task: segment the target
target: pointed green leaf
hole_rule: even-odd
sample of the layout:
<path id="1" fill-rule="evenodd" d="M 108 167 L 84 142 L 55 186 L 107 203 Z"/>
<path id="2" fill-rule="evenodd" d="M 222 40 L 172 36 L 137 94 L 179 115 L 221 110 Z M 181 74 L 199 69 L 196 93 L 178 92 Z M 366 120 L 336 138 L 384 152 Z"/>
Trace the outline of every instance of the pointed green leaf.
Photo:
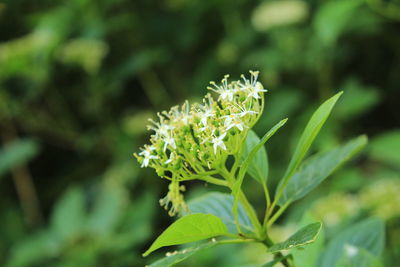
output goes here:
<path id="1" fill-rule="evenodd" d="M 241 186 L 243 182 L 244 177 L 250 163 L 260 148 L 264 146 L 264 145 L 269 139 L 269 138 L 273 136 L 277 130 L 283 126 L 287 121 L 287 119 L 283 119 L 285 120 L 282 120 L 269 130 L 263 137 L 259 143 L 255 146 L 253 148 L 241 165 L 237 178 L 237 179 L 232 189 L 232 194 L 234 198 L 233 213 L 236 219 L 237 217 L 238 219 L 238 208 L 239 194 Z"/>
<path id="2" fill-rule="evenodd" d="M 265 148 L 263 145 L 257 152 L 254 157 L 251 161 L 247 170 L 250 176 L 262 184 L 266 182 L 268 175 L 269 168 L 268 163 L 267 153 Z M 260 143 L 260 139 L 254 131 L 250 130 L 247 136 L 240 158 L 241 162 L 244 162 L 247 157 L 255 146 Z"/>
<path id="3" fill-rule="evenodd" d="M 287 119 L 283 119 L 285 120 L 282 120 L 267 132 L 263 137 L 259 143 L 255 146 L 253 148 L 245 159 L 241 165 L 237 180 L 234 185 L 232 192 L 232 193 L 235 197 L 235 200 L 238 193 L 244 178 L 245 173 L 246 173 L 250 163 L 253 159 L 257 153 L 264 145 L 269 139 L 269 138 L 273 136 L 277 130 L 283 126 L 287 121 Z"/>
<path id="4" fill-rule="evenodd" d="M 233 233 L 237 231 L 235 224 L 235 220 L 234 216 L 232 212 L 233 202 L 233 198 L 230 194 L 216 192 L 212 192 L 203 195 L 188 202 L 189 209 L 191 213 L 195 213 L 212 214 L 220 218 L 224 224 L 228 227 L 229 232 Z M 254 231 L 253 226 L 245 211 L 243 207 L 239 203 L 238 212 L 238 217 L 240 226 L 242 230 L 247 233 Z"/>
<path id="5" fill-rule="evenodd" d="M 268 249 L 268 252 L 274 253 L 278 252 L 282 250 L 286 250 L 306 245 L 311 243 L 314 242 L 318 235 L 321 229 L 322 225 L 320 222 L 316 222 L 318 223 L 313 223 L 306 226 L 302 228 L 290 237 L 285 241 L 274 245 Z"/>
<path id="6" fill-rule="evenodd" d="M 289 181 L 283 192 L 282 196 L 279 200 L 278 204 L 282 206 L 288 202 L 291 202 L 301 198 L 306 195 L 330 175 L 339 167 L 351 158 L 365 146 L 367 142 L 367 137 L 363 135 L 350 141 L 344 145 L 338 147 L 324 153 L 318 154 L 305 161 L 298 171 L 293 176 Z"/>
<path id="7" fill-rule="evenodd" d="M 336 102 L 343 92 L 340 92 L 326 101 L 315 111 L 302 134 L 296 148 L 285 174 L 283 178 L 280 182 L 277 188 L 275 197 L 278 201 L 283 192 L 283 190 L 286 186 L 288 182 L 296 171 L 298 167 L 308 151 L 310 147 L 329 115 Z"/>
<path id="8" fill-rule="evenodd" d="M 374 219 L 368 219 L 354 225 L 346 229 L 339 234 L 329 243 L 327 248 L 322 258 L 321 267 L 335 267 L 337 262 L 343 255 L 346 251 L 346 247 L 353 246 L 357 248 L 361 248 L 366 250 L 370 253 L 375 256 L 379 256 L 382 252 L 384 247 L 384 241 L 385 235 L 384 224 L 381 220 L 373 218 Z"/>
<path id="9" fill-rule="evenodd" d="M 168 267 L 173 266 L 178 263 L 201 251 L 217 245 L 217 243 L 207 243 L 201 245 L 197 247 L 195 247 L 184 249 L 180 251 L 175 252 L 149 265 L 149 267 Z"/>
<path id="10" fill-rule="evenodd" d="M 213 215 L 209 214 L 205 214 L 197 213 L 198 214 L 193 214 L 182 217 L 169 226 L 154 242 L 151 246 L 142 256 L 146 256 L 161 247 L 182 244 L 202 240 L 213 237 L 228 234 L 228 230 L 226 226 L 221 219 Z"/>

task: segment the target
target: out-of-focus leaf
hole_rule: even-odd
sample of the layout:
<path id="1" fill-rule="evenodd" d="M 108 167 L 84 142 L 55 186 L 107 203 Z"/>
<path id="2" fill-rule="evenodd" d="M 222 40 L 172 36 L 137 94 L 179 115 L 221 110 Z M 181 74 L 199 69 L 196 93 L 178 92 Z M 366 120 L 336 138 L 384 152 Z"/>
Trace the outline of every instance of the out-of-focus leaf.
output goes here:
<path id="1" fill-rule="evenodd" d="M 221 219 L 213 215 L 209 214 L 202 214 L 198 213 L 184 216 L 179 219 L 169 226 L 153 243 L 150 247 L 143 255 L 144 256 L 148 255 L 155 250 L 162 247 L 187 243 L 202 240 L 213 237 L 228 234 L 228 230 L 226 226 Z"/>
<path id="2" fill-rule="evenodd" d="M 254 179 L 263 184 L 267 181 L 268 175 L 268 170 L 269 170 L 267 153 L 263 145 L 257 152 L 251 161 L 248 167 L 248 172 Z M 247 137 L 240 157 L 242 162 L 245 160 L 255 146 L 260 143 L 260 139 L 254 131 L 250 130 Z"/>
<path id="3" fill-rule="evenodd" d="M 350 245 L 345 245 L 345 252 L 344 254 L 335 266 L 336 267 L 383 267 L 383 265 L 380 261 L 378 257 L 375 256 L 366 250 L 362 248 L 360 248 Z"/>
<path id="4" fill-rule="evenodd" d="M 274 253 L 278 252 L 282 250 L 286 250 L 290 249 L 307 245 L 315 241 L 321 229 L 322 225 L 320 222 L 316 222 L 318 223 L 313 223 L 306 226 L 297 231 L 296 233 L 291 236 L 285 241 L 274 245 L 268 249 L 268 252 Z"/>
<path id="5" fill-rule="evenodd" d="M 66 241 L 71 240 L 79 235 L 85 229 L 86 225 L 85 202 L 84 198 L 84 194 L 81 188 L 71 188 L 66 192 L 56 204 L 53 210 L 54 210 L 51 217 L 51 229 L 56 236 L 62 240 Z"/>
<path id="6" fill-rule="evenodd" d="M 252 23 L 255 28 L 260 31 L 267 30 L 274 27 L 284 25 L 291 24 L 303 21 L 308 15 L 308 7 L 306 1 L 296 0 L 281 0 L 279 1 L 274 1 L 262 2 L 254 11 L 252 18 Z"/>
<path id="7" fill-rule="evenodd" d="M 335 115 L 339 117 L 344 120 L 350 120 L 364 113 L 370 109 L 378 103 L 379 103 L 380 99 L 379 91 L 375 88 L 366 87 L 361 84 L 356 79 L 349 79 L 343 86 L 343 91 L 345 92 L 340 102 L 337 106 Z"/>
<path id="8" fill-rule="evenodd" d="M 121 217 L 125 207 L 127 197 L 124 193 L 123 189 L 117 186 L 113 186 L 111 183 L 107 186 L 103 186 L 100 190 L 97 195 L 95 204 L 93 209 L 88 217 L 87 226 L 87 231 L 93 233 L 97 236 L 105 236 L 111 234 L 114 230 Z"/>
<path id="9" fill-rule="evenodd" d="M 307 194 L 317 186 L 330 175 L 339 167 L 351 158 L 365 146 L 367 142 L 367 136 L 361 136 L 350 141 L 346 144 L 338 147 L 327 152 L 315 155 L 303 163 L 298 172 L 295 173 L 285 188 L 281 197 L 278 202 L 281 206 L 287 202 L 291 202 L 301 198 Z"/>
<path id="10" fill-rule="evenodd" d="M 395 130 L 389 131 L 376 137 L 372 139 L 370 146 L 369 145 L 370 149 L 369 153 L 371 157 L 382 162 L 390 164 L 394 166 L 400 166 L 400 129 Z"/>
<path id="11" fill-rule="evenodd" d="M 108 50 L 107 45 L 103 42 L 99 40 L 93 39 L 74 39 L 65 44 L 59 51 L 59 57 L 62 62 L 70 64 L 77 64 L 82 66 L 86 72 L 93 74 L 93 73 L 97 72 L 101 65 L 101 63 Z"/>
<path id="12" fill-rule="evenodd" d="M 237 231 L 235 224 L 235 220 L 234 216 L 232 212 L 233 204 L 233 197 L 228 194 L 216 192 L 211 192 L 194 199 L 188 202 L 189 209 L 191 213 L 195 213 L 212 214 L 220 218 L 224 224 L 228 227 L 229 232 L 233 233 Z M 239 204 L 238 211 L 238 216 L 239 222 L 241 229 L 245 232 L 253 232 L 254 230 L 250 220 L 241 204 Z"/>
<path id="13" fill-rule="evenodd" d="M 351 17 L 352 17 L 356 8 L 360 6 L 364 2 L 360 0 L 332 0 L 324 3 L 322 5 L 318 10 L 315 16 L 314 23 L 314 27 L 319 38 L 327 45 L 331 45 L 335 43 L 337 39 L 346 27 L 346 25 Z"/>
<path id="14" fill-rule="evenodd" d="M 354 225 L 346 229 L 339 234 L 329 243 L 327 248 L 323 256 L 321 263 L 321 267 L 334 267 L 339 260 L 343 255 L 345 251 L 346 246 L 350 246 L 365 249 L 374 256 L 378 256 L 382 253 L 384 246 L 385 233 L 383 221 L 374 218 L 372 219 L 368 219 Z"/>
<path id="15" fill-rule="evenodd" d="M 326 101 L 315 111 L 307 124 L 305 129 L 302 134 L 299 140 L 295 151 L 292 157 L 288 167 L 282 180 L 280 181 L 276 190 L 276 197 L 278 201 L 282 194 L 284 189 L 305 156 L 314 140 L 330 114 L 336 102 L 343 92 L 340 92 L 335 95 Z"/>
<path id="16" fill-rule="evenodd" d="M 42 261 L 58 255 L 61 249 L 59 240 L 49 231 L 43 231 L 32 235 L 28 238 L 24 239 L 11 249 L 11 256 L 6 266 L 9 267 L 34 266 Z"/>
<path id="17" fill-rule="evenodd" d="M 13 168 L 21 164 L 25 163 L 31 159 L 36 156 L 39 151 L 39 146 L 35 141 L 27 139 L 22 139 L 24 140 L 19 140 L 12 143 L 3 147 L 0 151 L 0 177 Z"/>
<path id="18" fill-rule="evenodd" d="M 178 263 L 184 260 L 198 252 L 207 249 L 216 245 L 216 243 L 208 243 L 195 247 L 193 247 L 167 254 L 167 256 L 149 265 L 151 267 L 166 267 L 173 266 Z"/>

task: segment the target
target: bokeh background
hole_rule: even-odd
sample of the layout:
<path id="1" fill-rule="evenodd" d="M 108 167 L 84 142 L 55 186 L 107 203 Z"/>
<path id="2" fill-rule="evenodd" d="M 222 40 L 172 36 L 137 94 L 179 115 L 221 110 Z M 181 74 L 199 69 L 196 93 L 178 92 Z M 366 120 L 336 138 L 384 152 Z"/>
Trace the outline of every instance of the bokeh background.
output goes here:
<path id="1" fill-rule="evenodd" d="M 261 135 L 281 118 L 290 117 L 287 125 L 267 146 L 271 169 L 270 187 L 274 187 L 287 164 L 300 133 L 313 110 L 324 100 L 340 90 L 345 92 L 313 148 L 314 152 L 328 149 L 355 136 L 365 133 L 370 137 L 370 143 L 360 156 L 330 178 L 309 196 L 295 204 L 284 218 L 286 223 L 274 228 L 277 234 L 293 231 L 292 227 L 307 209 L 324 223 L 327 241 L 342 229 L 364 217 L 379 216 L 386 223 L 386 245 L 384 260 L 387 266 L 395 266 L 400 259 L 400 0 L 276 0 L 272 1 L 190 0 L 100 0 L 96 1 L 82 0 L 1 0 L 0 8 L 0 266 L 143 266 L 164 255 L 167 250 L 161 250 L 148 258 L 142 258 L 141 254 L 155 237 L 173 220 L 157 203 L 166 194 L 168 182 L 158 178 L 152 170 L 141 169 L 131 154 L 149 138 L 145 126 L 149 117 L 154 117 L 155 113 L 185 100 L 196 101 L 202 97 L 210 80 L 219 81 L 227 72 L 234 78 L 251 70 L 260 70 L 260 78 L 267 89 L 265 114 L 254 129 Z M 180 266 L 260 266 L 265 260 L 264 249 L 256 245 L 242 246 L 228 245 L 196 256 Z M 263 194 L 249 178 L 244 186 L 253 204 L 263 210 Z M 187 183 L 187 198 L 214 187 L 197 182 Z"/>

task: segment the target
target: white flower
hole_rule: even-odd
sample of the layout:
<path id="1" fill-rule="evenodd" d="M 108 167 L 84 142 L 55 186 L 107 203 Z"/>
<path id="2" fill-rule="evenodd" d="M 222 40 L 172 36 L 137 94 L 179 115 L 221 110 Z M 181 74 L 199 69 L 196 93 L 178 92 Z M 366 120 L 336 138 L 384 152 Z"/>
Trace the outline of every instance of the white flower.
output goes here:
<path id="1" fill-rule="evenodd" d="M 248 91 L 249 95 L 248 96 L 256 99 L 260 99 L 261 98 L 259 94 L 259 93 L 268 91 L 264 89 L 261 83 L 257 81 L 258 76 L 259 72 L 257 71 L 250 71 L 251 76 L 249 80 L 244 77 L 244 75 L 241 76 L 244 82 L 245 83 L 240 83 L 241 90 L 244 91 Z"/>
<path id="2" fill-rule="evenodd" d="M 171 135 L 172 134 L 168 134 L 162 138 L 164 142 L 164 149 L 163 147 L 164 152 L 165 152 L 168 145 L 169 145 L 174 149 L 176 149 L 176 145 L 175 140 Z"/>
<path id="3" fill-rule="evenodd" d="M 226 128 L 226 130 L 228 130 L 234 127 L 238 128 L 241 131 L 243 131 L 245 126 L 243 122 L 239 119 L 237 114 L 230 114 L 232 115 L 224 116 L 225 118 L 224 124 Z"/>
<path id="4" fill-rule="evenodd" d="M 209 83 L 215 87 L 216 88 L 208 87 L 208 89 L 213 91 L 219 94 L 220 95 L 218 99 L 219 100 L 223 99 L 221 100 L 233 101 L 234 96 L 236 92 L 236 90 L 228 85 L 228 79 L 229 75 L 225 75 L 221 82 L 221 84 L 219 87 L 215 82 L 211 82 Z"/>
<path id="5" fill-rule="evenodd" d="M 224 137 L 225 139 L 226 133 L 223 133 L 223 134 L 217 137 L 215 137 L 210 141 L 213 143 L 214 153 L 215 155 L 217 151 L 218 146 L 219 147 L 224 150 L 226 150 L 226 147 L 223 141 Z"/>
<path id="6" fill-rule="evenodd" d="M 155 132 L 157 137 L 158 136 L 164 136 L 168 135 L 169 132 L 175 128 L 174 126 L 164 123 L 161 117 L 160 118 L 160 122 L 155 122 L 154 120 L 150 119 L 148 120 L 154 125 L 150 125 L 146 127 L 150 130 L 156 131 Z"/>
<path id="7" fill-rule="evenodd" d="M 138 154 L 144 157 L 144 159 L 141 166 L 143 168 L 148 166 L 151 159 L 157 159 L 158 157 L 154 155 L 151 154 L 154 149 L 155 151 L 155 147 L 153 146 L 151 146 L 145 145 L 145 148 Z"/>
<path id="8" fill-rule="evenodd" d="M 246 107 L 240 106 L 239 104 L 235 104 L 232 106 L 236 108 L 241 112 L 237 113 L 236 113 L 239 117 L 243 117 L 250 114 L 251 115 L 259 114 L 258 113 L 258 112 L 248 109 L 244 108 Z"/>
<path id="9" fill-rule="evenodd" d="M 260 82 L 257 82 L 256 85 L 248 88 L 249 90 L 249 97 L 253 97 L 255 99 L 259 99 L 262 97 L 258 93 L 267 92 L 267 90 L 265 90 Z"/>

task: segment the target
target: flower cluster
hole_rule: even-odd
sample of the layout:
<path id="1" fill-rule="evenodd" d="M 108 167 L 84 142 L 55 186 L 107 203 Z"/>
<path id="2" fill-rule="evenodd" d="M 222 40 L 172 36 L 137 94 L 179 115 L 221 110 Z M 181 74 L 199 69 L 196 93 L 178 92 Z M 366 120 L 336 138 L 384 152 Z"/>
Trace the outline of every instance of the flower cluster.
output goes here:
<path id="1" fill-rule="evenodd" d="M 264 104 L 263 92 L 267 92 L 257 80 L 258 72 L 250 70 L 250 80 L 242 75 L 242 80 L 228 82 L 228 74 L 224 77 L 219 85 L 211 81 L 208 89 L 219 95 L 216 101 L 210 94 L 206 95 L 201 104 L 197 103 L 190 106 L 187 101 L 181 106 L 174 106 L 169 110 L 157 114 L 159 121 L 150 120 L 151 124 L 148 129 L 154 131 L 150 139 L 150 144 L 143 147 L 140 153 L 135 154 L 142 167 L 150 167 L 155 169 L 158 175 L 172 181 L 169 187 L 169 194 L 159 202 L 168 210 L 171 203 L 170 216 L 174 215 L 186 207 L 181 192 L 185 188 L 178 183 L 181 181 L 199 179 L 207 172 L 220 169 L 225 163 L 229 155 L 237 155 L 240 150 L 250 128 L 255 124 L 262 112 Z"/>

